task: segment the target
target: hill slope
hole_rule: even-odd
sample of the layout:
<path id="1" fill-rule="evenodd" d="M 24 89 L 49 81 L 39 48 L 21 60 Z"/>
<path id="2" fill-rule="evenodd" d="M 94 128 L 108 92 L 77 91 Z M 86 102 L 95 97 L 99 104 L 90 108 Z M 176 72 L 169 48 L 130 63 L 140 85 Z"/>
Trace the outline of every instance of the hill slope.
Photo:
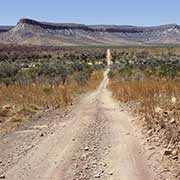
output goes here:
<path id="1" fill-rule="evenodd" d="M 0 26 L 0 33 L 6 32 L 13 28 L 13 26 Z"/>
<path id="2" fill-rule="evenodd" d="M 70 24 L 39 22 L 34 20 L 28 19 L 21 19 L 15 27 L 11 27 L 7 28 L 1 27 L 0 30 L 0 43 L 4 43 L 23 44 L 44 45 L 48 46 L 52 46 L 84 45 L 134 45 L 157 44 L 180 44 L 180 26 L 175 24 L 165 25 L 153 27 L 146 27 L 126 26 L 104 25 L 92 25 L 74 24 Z"/>

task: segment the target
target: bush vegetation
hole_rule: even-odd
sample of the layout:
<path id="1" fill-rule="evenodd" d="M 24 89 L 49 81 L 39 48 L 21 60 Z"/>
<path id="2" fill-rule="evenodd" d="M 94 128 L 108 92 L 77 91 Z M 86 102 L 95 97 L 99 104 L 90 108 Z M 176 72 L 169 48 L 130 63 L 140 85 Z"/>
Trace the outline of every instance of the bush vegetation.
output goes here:
<path id="1" fill-rule="evenodd" d="M 178 149 L 180 140 L 180 136 L 179 132 L 180 128 L 180 48 L 168 48 L 162 47 L 164 48 L 136 48 L 118 49 L 114 49 L 112 54 L 114 63 L 112 64 L 111 69 L 109 73 L 110 81 L 109 87 L 111 90 L 114 97 L 121 101 L 126 103 L 134 108 L 135 112 L 139 114 L 141 118 L 140 119 L 143 124 L 148 132 L 152 135 L 154 133 L 158 134 L 162 144 L 168 148 L 171 148 L 178 152 Z"/>
<path id="2" fill-rule="evenodd" d="M 95 89 L 102 79 L 103 75 L 102 71 L 106 65 L 105 54 L 105 50 L 97 48 L 92 49 L 88 48 L 82 48 L 78 47 L 72 48 L 59 48 L 24 46 L 0 45 L 0 122 L 0 131 L 5 130 L 9 126 L 8 122 L 13 122 L 13 128 L 16 127 L 14 124 L 20 124 L 30 116 L 40 110 L 47 108 L 60 108 L 66 105 L 71 104 L 74 98 L 84 92 Z"/>

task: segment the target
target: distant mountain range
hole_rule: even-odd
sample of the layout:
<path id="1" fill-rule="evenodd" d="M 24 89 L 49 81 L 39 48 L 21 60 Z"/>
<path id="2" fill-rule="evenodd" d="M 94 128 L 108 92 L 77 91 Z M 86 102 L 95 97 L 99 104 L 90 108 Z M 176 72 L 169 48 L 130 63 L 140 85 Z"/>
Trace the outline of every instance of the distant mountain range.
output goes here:
<path id="1" fill-rule="evenodd" d="M 91 25 L 63 23 L 54 23 L 40 22 L 35 20 L 29 19 L 21 19 L 16 26 L 0 26 L 0 43 L 7 44 L 17 44 L 53 46 L 66 46 L 89 45 L 111 45 L 109 46 L 117 45 L 115 46 L 122 45 L 180 45 L 180 26 L 176 24 L 163 25 L 151 27 L 133 26 L 106 25 Z"/>

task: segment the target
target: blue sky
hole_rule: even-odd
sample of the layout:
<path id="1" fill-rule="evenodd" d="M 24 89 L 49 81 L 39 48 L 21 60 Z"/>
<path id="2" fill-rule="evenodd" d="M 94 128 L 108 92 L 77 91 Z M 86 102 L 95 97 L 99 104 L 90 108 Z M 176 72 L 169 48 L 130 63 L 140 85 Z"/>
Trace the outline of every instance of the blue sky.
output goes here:
<path id="1" fill-rule="evenodd" d="M 180 24 L 180 0 L 2 0 L 0 3 L 0 25 L 15 25 L 18 20 L 23 17 L 37 19 L 37 20 L 55 22 L 69 22 L 89 24 L 101 24 L 140 25 L 157 25 L 162 24 L 175 23 Z"/>

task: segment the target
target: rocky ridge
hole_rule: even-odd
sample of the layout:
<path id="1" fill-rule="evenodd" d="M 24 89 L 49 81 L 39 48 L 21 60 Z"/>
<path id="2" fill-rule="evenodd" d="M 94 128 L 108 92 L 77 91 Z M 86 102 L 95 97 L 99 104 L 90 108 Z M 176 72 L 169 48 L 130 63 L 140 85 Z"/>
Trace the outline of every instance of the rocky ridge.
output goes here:
<path id="1" fill-rule="evenodd" d="M 15 27 L 1 27 L 0 32 L 4 32 L 0 34 L 0 43 L 11 44 L 27 44 L 52 46 L 75 45 L 168 45 L 175 45 L 180 44 L 180 26 L 176 24 L 163 25 L 159 26 L 150 27 L 134 26 L 106 25 L 89 25 L 69 23 L 56 23 L 40 22 L 35 20 L 29 19 L 21 19 Z"/>

